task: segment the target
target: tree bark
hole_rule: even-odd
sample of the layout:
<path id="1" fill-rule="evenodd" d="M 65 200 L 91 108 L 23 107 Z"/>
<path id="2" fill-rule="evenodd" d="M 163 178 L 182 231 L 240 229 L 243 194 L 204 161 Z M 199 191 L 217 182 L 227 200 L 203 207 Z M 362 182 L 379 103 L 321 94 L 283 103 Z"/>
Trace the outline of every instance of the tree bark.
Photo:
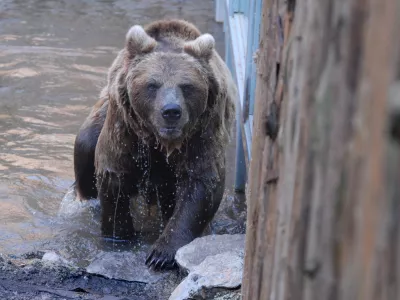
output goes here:
<path id="1" fill-rule="evenodd" d="M 247 195 L 248 203 L 248 214 L 244 276 L 242 290 L 243 300 L 324 299 L 400 299 L 400 39 L 400 2 L 396 0 L 264 0 L 260 36 L 260 45 L 257 60 L 257 82 L 252 149 Z M 280 123 L 277 137 L 273 134 L 275 116 Z"/>

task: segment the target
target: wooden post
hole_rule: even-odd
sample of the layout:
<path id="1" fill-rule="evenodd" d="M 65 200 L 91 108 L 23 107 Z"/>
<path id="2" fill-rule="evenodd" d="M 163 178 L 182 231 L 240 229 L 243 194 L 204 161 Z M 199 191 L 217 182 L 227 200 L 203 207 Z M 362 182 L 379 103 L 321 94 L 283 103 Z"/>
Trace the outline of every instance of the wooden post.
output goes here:
<path id="1" fill-rule="evenodd" d="M 252 159 L 250 163 L 249 174 L 248 178 L 250 178 L 247 196 L 248 201 L 247 208 L 248 213 L 246 235 L 245 269 L 243 276 L 243 285 L 242 294 L 245 299 L 255 299 L 260 294 L 261 284 L 255 281 L 259 279 L 268 281 L 267 277 L 262 274 L 262 268 L 263 264 L 270 264 L 271 260 L 270 251 L 265 240 L 265 232 L 273 230 L 267 230 L 268 225 L 266 219 L 268 203 L 268 199 L 272 195 L 267 195 L 266 192 L 273 194 L 275 191 L 275 184 L 267 188 L 265 180 L 267 168 L 272 171 L 274 162 L 273 157 L 273 150 L 266 135 L 266 119 L 268 112 L 268 106 L 273 100 L 272 80 L 274 77 L 275 62 L 274 49 L 275 41 L 273 32 L 275 23 L 273 19 L 275 0 L 263 0 L 262 18 L 260 33 L 260 46 L 257 55 L 257 78 L 252 145 Z M 268 238 L 273 239 L 273 233 Z M 274 216 L 271 215 L 270 223 Z"/>
<path id="2" fill-rule="evenodd" d="M 391 300 L 400 299 L 400 6 L 399 0 L 263 0 L 260 45 L 257 58 L 257 80 L 252 149 L 247 195 L 248 211 L 245 262 L 242 292 L 244 300 L 329 299 Z M 279 130 L 276 137 L 276 119 L 279 123 Z"/>

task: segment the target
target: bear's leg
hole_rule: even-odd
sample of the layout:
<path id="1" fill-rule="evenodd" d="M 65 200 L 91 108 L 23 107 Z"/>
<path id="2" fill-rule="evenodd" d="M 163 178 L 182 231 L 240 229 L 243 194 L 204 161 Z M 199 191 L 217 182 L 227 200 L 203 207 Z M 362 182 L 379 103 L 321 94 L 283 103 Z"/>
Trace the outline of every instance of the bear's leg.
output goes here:
<path id="1" fill-rule="evenodd" d="M 162 219 L 163 224 L 166 225 L 173 213 L 175 206 L 175 195 L 176 189 L 175 182 L 163 182 L 165 183 L 158 184 L 150 195 L 152 203 L 158 203 L 160 207 L 161 211 Z"/>
<path id="2" fill-rule="evenodd" d="M 172 268 L 176 266 L 174 258 L 177 250 L 181 247 L 189 243 L 194 239 L 200 236 L 203 231 L 216 212 L 222 199 L 224 191 L 224 180 L 220 181 L 215 188 L 208 188 L 204 183 L 198 180 L 188 180 L 180 183 L 177 192 L 177 202 L 172 216 L 162 234 L 152 247 L 146 261 L 147 266 L 157 269 L 163 269 Z"/>
<path id="3" fill-rule="evenodd" d="M 101 206 L 102 221 L 101 226 L 102 235 L 104 238 L 108 238 L 120 240 L 128 240 L 132 238 L 134 234 L 133 221 L 130 212 L 130 198 L 136 195 L 135 189 L 129 176 L 122 174 L 117 174 L 109 172 L 106 172 L 98 176 L 97 180 L 98 184 L 99 195 Z"/>
<path id="4" fill-rule="evenodd" d="M 75 187 L 80 199 L 85 200 L 93 198 L 97 198 L 97 194 L 94 162 L 95 150 L 99 135 L 102 127 L 102 123 L 88 122 L 84 122 L 87 123 L 82 126 L 76 138 L 74 148 L 74 161 L 75 183 Z"/>

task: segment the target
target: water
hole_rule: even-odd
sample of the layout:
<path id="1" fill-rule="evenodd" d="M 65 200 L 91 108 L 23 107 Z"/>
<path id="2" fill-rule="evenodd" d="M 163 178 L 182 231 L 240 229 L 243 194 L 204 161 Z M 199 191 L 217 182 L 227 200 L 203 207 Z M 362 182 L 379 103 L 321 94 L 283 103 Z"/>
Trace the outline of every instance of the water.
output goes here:
<path id="1" fill-rule="evenodd" d="M 209 32 L 215 36 L 217 50 L 223 55 L 223 37 L 222 26 L 214 21 L 214 0 L 114 0 L 0 0 L 0 252 L 17 254 L 35 250 L 56 249 L 68 258 L 83 264 L 87 263 L 100 247 L 100 225 L 96 216 L 98 210 L 89 211 L 70 222 L 57 216 L 61 200 L 73 181 L 73 142 L 78 129 L 89 112 L 105 82 L 107 69 L 124 43 L 125 34 L 132 25 L 147 23 L 160 18 L 168 17 L 184 18 L 196 24 L 202 32 Z"/>

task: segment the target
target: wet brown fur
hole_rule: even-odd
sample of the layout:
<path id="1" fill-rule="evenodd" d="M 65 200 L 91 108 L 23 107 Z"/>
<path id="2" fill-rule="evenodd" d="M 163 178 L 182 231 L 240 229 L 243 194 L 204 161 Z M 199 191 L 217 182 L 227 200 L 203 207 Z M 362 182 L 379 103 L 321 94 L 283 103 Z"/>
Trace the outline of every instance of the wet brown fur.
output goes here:
<path id="1" fill-rule="evenodd" d="M 138 192 L 138 183 L 147 173 L 137 161 L 148 160 L 148 173 L 152 173 L 148 179 L 153 185 L 162 184 L 169 187 L 164 190 L 162 196 L 173 210 L 163 212 L 168 223 L 163 233 L 150 252 L 148 264 L 163 268 L 172 262 L 176 250 L 199 235 L 217 210 L 223 194 L 225 173 L 225 149 L 228 143 L 234 115 L 234 102 L 236 98 L 236 89 L 229 71 L 220 57 L 214 49 L 192 49 L 191 42 L 202 35 L 195 26 L 183 20 L 161 20 L 143 27 L 150 38 L 142 48 L 128 41 L 124 49 L 120 51 L 109 70 L 107 86 L 101 92 L 100 99 L 81 128 L 75 143 L 75 167 L 77 192 L 82 200 L 99 195 L 102 203 L 103 214 L 109 210 L 126 209 L 126 202 L 118 204 L 124 196 L 130 197 Z M 182 74 L 198 81 L 198 95 L 195 99 L 205 99 L 204 103 L 194 100 L 188 102 L 188 112 L 191 117 L 179 140 L 169 141 L 160 138 L 144 112 L 154 109 L 143 100 L 142 89 L 137 87 L 145 83 L 139 66 L 144 65 L 149 69 L 156 68 L 155 61 L 166 59 L 173 64 L 171 68 L 176 69 L 178 65 L 188 69 Z M 130 227 L 129 214 L 116 219 L 126 223 L 125 227 Z M 107 216 L 103 216 L 103 234 L 109 234 L 104 224 L 106 218 L 111 218 L 110 211 Z M 173 85 L 167 75 L 163 81 Z M 96 178 L 90 177 L 91 170 L 95 170 Z M 205 53 L 201 58 L 194 53 Z M 93 180 L 97 185 L 88 186 Z M 132 82 L 136 82 L 135 88 L 131 88 Z M 170 181 L 165 181 L 165 177 L 171 177 Z"/>

